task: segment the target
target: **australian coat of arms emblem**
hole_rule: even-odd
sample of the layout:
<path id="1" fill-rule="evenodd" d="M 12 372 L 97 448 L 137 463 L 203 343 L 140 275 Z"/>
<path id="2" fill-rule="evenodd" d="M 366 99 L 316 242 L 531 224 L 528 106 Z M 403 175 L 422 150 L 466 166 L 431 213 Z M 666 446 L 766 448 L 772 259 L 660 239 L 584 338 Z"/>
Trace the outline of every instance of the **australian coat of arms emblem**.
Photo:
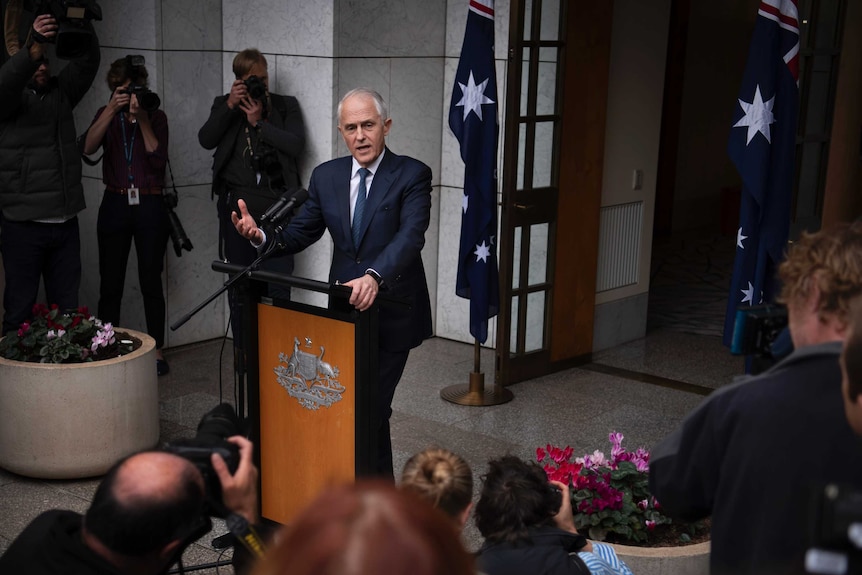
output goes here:
<path id="1" fill-rule="evenodd" d="M 339 368 L 322 360 L 326 349 L 321 345 L 319 355 L 300 350 L 300 340 L 295 336 L 293 354 L 288 357 L 285 353 L 279 353 L 279 365 L 274 368 L 279 384 L 286 389 L 290 396 L 296 398 L 300 405 L 310 410 L 317 410 L 321 406 L 328 407 L 342 399 L 342 395 L 346 388 L 338 382 Z M 306 345 L 310 347 L 312 341 L 306 337 Z"/>

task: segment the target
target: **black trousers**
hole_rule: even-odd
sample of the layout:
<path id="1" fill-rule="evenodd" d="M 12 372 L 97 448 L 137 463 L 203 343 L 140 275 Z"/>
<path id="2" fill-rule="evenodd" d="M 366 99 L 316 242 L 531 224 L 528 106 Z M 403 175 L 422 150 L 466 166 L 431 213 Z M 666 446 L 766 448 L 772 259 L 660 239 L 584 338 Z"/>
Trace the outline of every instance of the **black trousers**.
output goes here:
<path id="1" fill-rule="evenodd" d="M 165 337 L 166 308 L 162 282 L 162 275 L 169 232 L 169 225 L 162 195 L 140 195 L 140 205 L 129 206 L 127 196 L 105 191 L 99 210 L 97 228 L 100 280 L 100 295 L 98 307 L 98 317 L 103 321 L 118 325 L 121 317 L 121 305 L 124 289 L 129 254 L 133 239 L 137 256 L 138 278 L 144 305 L 147 332 L 156 342 L 157 349 L 163 348 Z"/>
<path id="2" fill-rule="evenodd" d="M 396 388 L 404 371 L 409 354 L 409 350 L 396 352 L 380 349 L 378 353 L 379 374 L 378 387 L 378 452 L 377 471 L 379 475 L 388 479 L 394 478 L 393 460 L 389 419 L 392 413 L 391 405 Z"/>
<path id="3" fill-rule="evenodd" d="M 80 243 L 79 228 L 77 216 L 61 224 L 10 221 L 0 217 L 0 253 L 2 253 L 5 277 L 3 333 L 18 329 L 21 323 L 30 318 L 38 295 L 40 281 L 44 279 L 47 304 L 57 304 L 63 311 L 77 308 L 81 274 Z"/>

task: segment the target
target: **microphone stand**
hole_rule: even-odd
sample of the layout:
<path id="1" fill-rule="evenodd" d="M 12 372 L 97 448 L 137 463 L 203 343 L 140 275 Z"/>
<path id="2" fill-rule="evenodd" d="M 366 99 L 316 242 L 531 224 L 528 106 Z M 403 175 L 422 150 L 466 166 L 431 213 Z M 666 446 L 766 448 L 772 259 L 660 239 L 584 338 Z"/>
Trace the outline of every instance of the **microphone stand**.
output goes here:
<path id="1" fill-rule="evenodd" d="M 261 263 L 280 250 L 285 246 L 281 241 L 273 241 L 260 256 L 240 272 L 230 277 L 220 288 L 199 304 L 191 311 L 169 326 L 171 331 L 175 331 L 184 324 L 225 291 L 257 269 Z M 277 235 L 283 229 L 284 225 L 280 225 L 275 228 Z"/>

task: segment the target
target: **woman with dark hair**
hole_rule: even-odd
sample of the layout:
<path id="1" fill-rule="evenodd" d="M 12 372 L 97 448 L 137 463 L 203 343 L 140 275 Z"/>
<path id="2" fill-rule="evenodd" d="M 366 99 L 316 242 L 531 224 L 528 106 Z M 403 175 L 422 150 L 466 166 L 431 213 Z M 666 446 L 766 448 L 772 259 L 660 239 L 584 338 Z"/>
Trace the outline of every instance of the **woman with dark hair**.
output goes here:
<path id="1" fill-rule="evenodd" d="M 533 575 L 633 575 L 609 545 L 591 542 L 578 533 L 574 525 L 568 485 L 554 481 L 549 481 L 545 472 L 538 464 L 525 462 L 515 456 L 505 456 L 489 462 L 489 470 L 483 477 L 483 487 L 475 513 L 476 525 L 486 541 L 479 552 L 478 561 L 480 570 L 489 575 L 518 575 L 526 573 Z"/>
<path id="2" fill-rule="evenodd" d="M 148 74 L 145 66 L 132 55 L 112 62 L 105 79 L 112 94 L 107 104 L 99 109 L 86 134 L 83 152 L 87 155 L 93 154 L 101 147 L 104 151 L 102 169 L 105 188 L 97 220 L 100 281 L 98 315 L 101 320 L 117 325 L 119 321 L 129 253 L 133 239 L 137 255 L 138 273 L 148 334 L 155 340 L 157 353 L 157 374 L 168 374 L 169 368 L 161 352 L 165 339 L 166 306 L 162 285 L 162 275 L 169 232 L 168 218 L 163 197 L 165 171 L 168 155 L 168 122 L 165 113 L 158 109 L 144 109 L 139 100 L 146 91 Z"/>
<path id="3" fill-rule="evenodd" d="M 442 513 L 408 492 L 396 489 L 392 484 L 384 481 L 368 481 L 340 486 L 323 493 L 292 521 L 277 538 L 278 543 L 268 551 L 263 561 L 254 571 L 254 575 L 438 575 L 475 575 L 472 556 L 464 549 L 453 526 Z"/>

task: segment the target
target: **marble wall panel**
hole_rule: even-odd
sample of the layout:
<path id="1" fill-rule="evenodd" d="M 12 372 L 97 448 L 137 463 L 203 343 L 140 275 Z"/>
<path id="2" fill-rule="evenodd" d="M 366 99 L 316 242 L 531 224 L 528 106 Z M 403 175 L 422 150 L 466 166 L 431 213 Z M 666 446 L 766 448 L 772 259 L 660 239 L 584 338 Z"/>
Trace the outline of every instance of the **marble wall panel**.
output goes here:
<path id="1" fill-rule="evenodd" d="M 274 92 L 291 95 L 297 98 L 302 112 L 306 130 L 306 150 L 300 162 L 300 166 L 303 184 L 307 186 L 313 168 L 323 162 L 333 158 L 336 137 L 334 111 L 338 96 L 333 90 L 335 80 L 334 75 L 334 60 L 327 58 L 315 58 L 292 56 L 279 56 L 269 65 L 277 71 L 277 82 L 270 85 Z"/>
<path id="2" fill-rule="evenodd" d="M 173 175 L 177 186 L 210 184 L 212 180 L 212 150 L 205 150 L 198 142 L 198 131 L 208 118 L 213 99 L 217 96 L 223 94 L 221 60 L 219 54 L 198 52 L 171 51 L 163 53 L 164 77 L 160 90 L 163 108 L 169 118 L 170 136 L 169 150 Z M 170 172 L 165 176 L 170 180 Z"/>
<path id="3" fill-rule="evenodd" d="M 432 182 L 436 185 L 440 183 L 441 161 L 441 135 L 439 127 L 443 118 L 442 89 L 444 66 L 442 58 L 429 58 L 423 59 L 406 58 L 391 60 L 391 79 L 389 104 L 393 125 L 388 141 L 391 149 L 399 154 L 417 158 L 431 167 L 433 176 Z"/>
<path id="4" fill-rule="evenodd" d="M 152 50 L 161 48 L 162 44 L 161 11 L 161 2 L 157 0 L 146 1 L 134 0 L 112 0 L 100 2 L 103 18 L 101 22 L 94 22 L 95 29 L 102 47 L 133 47 L 143 50 Z"/>
<path id="5" fill-rule="evenodd" d="M 182 317 L 219 288 L 224 280 L 224 276 L 212 270 L 211 263 L 218 258 L 217 240 L 218 236 L 214 204 L 210 198 L 210 185 L 197 185 L 179 189 L 180 200 L 176 211 L 194 248 L 191 252 L 183 251 L 181 257 L 177 257 L 170 242 L 168 246 L 166 272 L 168 325 Z M 171 347 L 223 336 L 226 320 L 224 300 L 227 296 L 221 296 L 198 313 L 174 333 L 168 329 L 167 346 Z"/>
<path id="6" fill-rule="evenodd" d="M 248 47 L 256 47 L 267 54 L 284 54 L 326 57 L 333 57 L 333 46 L 335 7 L 333 1 L 319 2 L 306 2 L 302 0 L 267 0 L 254 2 L 222 2 L 223 50 L 230 52 L 236 52 Z"/>
<path id="7" fill-rule="evenodd" d="M 186 0 L 161 0 L 162 25 L 164 50 L 208 51 L 220 50 L 222 46 L 222 0 L 197 0 L 193 2 Z"/>
<path id="8" fill-rule="evenodd" d="M 338 41 L 338 57 L 383 57 L 388 58 L 404 56 L 417 57 L 442 56 L 444 49 L 446 21 L 446 0 L 339 0 L 336 34 Z"/>
<path id="9" fill-rule="evenodd" d="M 440 191 L 438 259 L 437 275 L 436 316 L 436 335 L 446 338 L 471 343 L 473 339 L 469 332 L 469 301 L 455 295 L 461 219 L 463 189 L 442 187 Z"/>
<path id="10" fill-rule="evenodd" d="M 79 293 L 79 303 L 88 307 L 92 313 L 96 314 L 98 302 L 100 278 L 98 264 L 98 249 L 96 233 L 96 225 L 99 207 L 104 191 L 104 187 L 101 181 L 101 171 L 98 179 L 85 177 L 82 180 L 87 208 L 78 214 L 81 246 L 82 275 L 81 286 Z"/>

